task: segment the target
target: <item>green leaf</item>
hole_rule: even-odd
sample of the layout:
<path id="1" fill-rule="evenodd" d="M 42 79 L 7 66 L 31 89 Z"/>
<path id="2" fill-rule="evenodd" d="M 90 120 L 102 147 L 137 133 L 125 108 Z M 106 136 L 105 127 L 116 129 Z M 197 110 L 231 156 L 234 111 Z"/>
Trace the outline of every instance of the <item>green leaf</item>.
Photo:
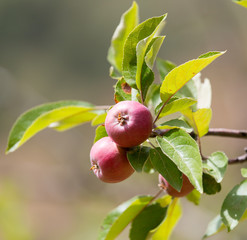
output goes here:
<path id="1" fill-rule="evenodd" d="M 203 187 L 204 193 L 209 194 L 207 195 L 212 195 L 217 193 L 221 191 L 221 184 L 216 182 L 215 178 L 208 174 L 204 173 L 203 176 Z"/>
<path id="2" fill-rule="evenodd" d="M 145 146 L 139 146 L 135 147 L 127 152 L 127 156 L 130 163 L 135 170 L 135 171 L 140 172 L 142 172 L 144 164 L 148 160 L 150 148 Z"/>
<path id="3" fill-rule="evenodd" d="M 193 83 L 193 79 L 192 79 L 186 83 L 175 95 L 177 97 L 181 98 L 185 97 L 189 97 L 193 99 L 197 99 L 197 91 L 194 81 Z M 196 110 L 196 105 L 198 104 L 195 104 L 191 106 L 191 109 Z"/>
<path id="4" fill-rule="evenodd" d="M 186 196 L 187 200 L 191 201 L 192 202 L 196 205 L 199 205 L 201 197 L 201 194 L 195 189 L 187 195 Z"/>
<path id="5" fill-rule="evenodd" d="M 137 196 L 125 202 L 109 213 L 105 219 L 104 220 L 101 226 L 98 238 L 98 240 L 112 240 L 116 238 L 133 219 L 144 209 L 144 207 L 148 205 L 153 198 L 152 196 Z"/>
<path id="6" fill-rule="evenodd" d="M 181 119 L 174 119 L 170 120 L 161 124 L 161 125 L 156 128 L 161 129 L 173 129 L 180 128 L 184 130 L 189 133 L 193 131 L 193 130 L 186 122 Z"/>
<path id="7" fill-rule="evenodd" d="M 150 155 L 144 164 L 143 167 L 143 172 L 150 174 L 154 173 L 155 171 L 155 170 L 151 162 Z"/>
<path id="8" fill-rule="evenodd" d="M 199 149 L 197 144 L 193 138 L 189 134 L 184 131 L 180 129 L 172 129 L 166 133 L 163 137 L 158 136 L 156 139 L 164 154 L 168 156 L 177 166 L 179 170 L 187 176 L 194 187 L 201 193 L 203 192 L 202 181 L 202 161 Z"/>
<path id="9" fill-rule="evenodd" d="M 212 116 L 212 110 L 210 109 L 199 109 L 195 112 L 191 112 L 193 111 L 189 108 L 187 109 L 182 111 L 182 113 L 189 124 L 191 126 L 192 126 L 196 134 L 200 137 L 204 136 L 208 132 L 209 126 Z"/>
<path id="10" fill-rule="evenodd" d="M 161 103 L 160 94 L 160 85 L 158 85 L 154 83 L 149 87 L 146 97 L 146 101 L 149 108 L 153 110 Z"/>
<path id="11" fill-rule="evenodd" d="M 227 226 L 229 232 L 230 231 L 236 227 L 239 221 L 246 210 L 247 208 L 247 180 L 244 180 L 233 188 L 226 197 L 223 203 L 221 210 L 221 215 L 223 223 Z"/>
<path id="12" fill-rule="evenodd" d="M 106 133 L 105 126 L 103 125 L 101 125 L 97 127 L 95 131 L 95 134 L 94 143 L 101 139 L 102 138 L 108 136 L 107 131 Z"/>
<path id="13" fill-rule="evenodd" d="M 150 69 L 153 69 L 154 63 L 156 59 L 157 55 L 164 40 L 165 36 L 160 36 L 153 38 L 153 39 L 150 45 L 151 45 L 151 46 L 147 53 L 145 57 L 145 61 L 147 65 Z"/>
<path id="14" fill-rule="evenodd" d="M 209 52 L 209 53 L 202 55 L 197 59 L 194 59 L 183 64 L 175 68 L 168 73 L 165 78 L 163 82 L 160 90 L 161 98 L 164 103 L 167 103 L 172 96 L 180 89 L 191 79 L 198 73 L 202 70 L 214 60 L 223 54 L 225 52 Z"/>
<path id="15" fill-rule="evenodd" d="M 139 20 L 138 11 L 138 6 L 136 2 L 133 2 L 133 3 L 130 9 L 129 9 L 121 16 L 121 20 L 114 33 L 111 41 L 111 45 L 109 49 L 107 58 L 110 63 L 121 73 L 122 71 L 122 64 L 123 56 L 124 44 L 131 31 L 137 26 Z"/>
<path id="16" fill-rule="evenodd" d="M 247 178 L 247 168 L 242 168 L 241 171 L 242 176 L 245 178 Z"/>
<path id="17" fill-rule="evenodd" d="M 175 164 L 170 159 L 170 158 L 163 153 L 160 148 L 150 149 L 150 159 L 153 166 L 170 184 L 173 187 L 179 192 L 182 186 L 182 175 Z"/>
<path id="18" fill-rule="evenodd" d="M 131 227 L 129 237 L 130 240 L 141 240 L 145 239 L 148 235 L 149 231 L 153 230 L 154 229 L 162 222 L 166 215 L 167 209 L 167 207 L 163 207 L 158 203 L 156 202 L 146 207 L 133 221 L 131 225 Z"/>
<path id="19" fill-rule="evenodd" d="M 154 29 L 153 30 L 150 35 L 139 41 L 136 46 L 137 65 L 136 74 L 136 84 L 138 89 L 141 90 L 142 88 L 141 84 L 143 63 L 146 62 L 147 66 L 151 69 L 152 69 L 154 62 L 165 37 L 164 36 L 160 37 L 157 37 L 153 40 L 154 37 L 156 33 L 162 25 L 163 22 L 166 18 L 167 14 L 164 15 L 158 18 L 152 18 L 146 21 L 147 25 L 146 23 L 143 29 L 146 30 L 145 28 L 149 28 Z M 148 49 L 150 45 L 151 44 L 151 47 L 148 51 Z M 153 41 L 152 45 L 151 43 L 151 42 Z M 150 21 L 149 23 L 147 22 Z"/>
<path id="20" fill-rule="evenodd" d="M 109 70 L 109 76 L 113 79 L 119 80 L 119 79 L 123 77 L 121 75 L 112 65 Z"/>
<path id="21" fill-rule="evenodd" d="M 216 181 L 216 182 L 220 183 L 222 181 L 228 165 L 228 159 L 224 152 L 216 152 L 212 154 L 211 155 L 206 161 L 203 161 L 203 171 L 208 174 L 212 176 Z"/>
<path id="22" fill-rule="evenodd" d="M 196 103 L 196 100 L 191 98 L 185 98 L 187 97 L 181 98 L 176 98 L 174 97 L 166 104 L 159 116 L 159 118 L 166 116 L 170 114 L 172 114 L 183 110 L 186 109 L 192 105 Z M 164 105 L 163 104 L 162 102 L 158 107 L 156 111 L 157 112 L 159 112 L 160 108 Z"/>
<path id="23" fill-rule="evenodd" d="M 211 236 L 216 234 L 225 229 L 226 229 L 226 226 L 223 224 L 222 219 L 220 215 L 217 215 L 208 225 L 207 229 L 203 237 L 203 239 L 204 239 Z M 245 221 L 243 220 L 247 220 L 247 209 L 244 214 L 242 216 L 240 220 L 240 222 Z"/>
<path id="24" fill-rule="evenodd" d="M 139 73 L 137 72 L 136 80 L 137 86 L 139 89 L 141 93 L 143 100 L 144 101 L 149 88 L 152 84 L 154 79 L 154 74 L 152 70 L 153 65 L 159 50 L 164 39 L 164 37 L 156 37 L 154 38 L 153 38 L 148 47 L 147 52 L 145 56 L 145 62 L 142 63 L 141 73 Z M 137 51 L 137 60 L 139 55 L 138 54 L 138 48 Z M 138 43 L 137 48 L 139 45 L 142 41 Z M 139 88 L 138 85 L 138 80 L 139 82 Z"/>
<path id="25" fill-rule="evenodd" d="M 115 102 L 125 101 L 128 100 L 132 100 L 132 88 L 128 85 L 124 79 L 125 78 L 120 78 L 117 82 L 115 86 L 115 94 L 114 99 L 115 97 Z"/>
<path id="26" fill-rule="evenodd" d="M 92 126 L 96 126 L 97 125 L 102 124 L 106 121 L 105 120 L 107 114 L 104 110 L 103 113 L 99 114 L 95 117 L 93 119 L 91 123 Z"/>
<path id="27" fill-rule="evenodd" d="M 159 28 L 160 24 L 163 22 L 167 15 L 163 15 L 159 17 L 155 17 L 148 19 L 142 23 L 135 27 L 126 40 L 124 45 L 123 66 L 123 75 L 127 83 L 132 87 L 137 88 L 137 84 L 139 89 L 141 89 L 139 85 L 140 81 L 136 81 L 136 76 L 140 74 L 142 70 L 142 67 L 147 48 L 152 39 Z M 137 54 L 137 45 L 140 41 L 146 39 L 146 44 L 142 43 L 146 46 L 141 47 L 142 50 L 138 49 L 138 57 Z"/>
<path id="28" fill-rule="evenodd" d="M 158 70 L 160 77 L 161 81 L 163 81 L 165 77 L 170 71 L 176 67 L 177 66 L 173 63 L 169 61 L 161 59 L 162 58 L 157 58 L 156 62 L 156 66 Z"/>
<path id="29" fill-rule="evenodd" d="M 247 7 L 247 0 L 234 0 L 232 1 L 242 6 Z"/>
<path id="30" fill-rule="evenodd" d="M 50 125 L 75 115 L 84 113 L 89 112 L 94 109 L 94 105 L 86 102 L 78 101 L 61 101 L 59 102 L 49 103 L 38 106 L 31 109 L 26 112 L 18 118 L 13 127 L 10 133 L 8 142 L 8 146 L 6 152 L 13 152 L 29 139 L 37 133 Z M 85 120 L 91 120 L 92 115 L 96 116 L 96 114 L 88 114 L 91 116 Z"/>
<path id="31" fill-rule="evenodd" d="M 181 217 L 182 215 L 182 209 L 178 198 L 175 198 L 172 202 L 168 208 L 167 215 L 164 222 L 159 226 L 157 230 L 152 237 L 152 240 L 169 240 L 170 238 L 170 236 L 177 223 Z"/>

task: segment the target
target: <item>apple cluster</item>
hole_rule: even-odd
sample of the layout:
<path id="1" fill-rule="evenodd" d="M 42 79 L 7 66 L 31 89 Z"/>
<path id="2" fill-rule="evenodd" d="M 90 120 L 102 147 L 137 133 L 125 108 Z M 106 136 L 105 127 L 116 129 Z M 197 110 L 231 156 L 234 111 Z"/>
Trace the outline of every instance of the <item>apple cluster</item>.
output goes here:
<path id="1" fill-rule="evenodd" d="M 112 107 L 108 112 L 105 122 L 105 127 L 108 137 L 104 137 L 97 141 L 92 147 L 90 153 L 91 168 L 97 177 L 104 182 L 113 183 L 122 181 L 129 177 L 134 171 L 127 158 L 127 152 L 129 148 L 139 145 L 149 138 L 152 131 L 152 116 L 148 108 L 136 101 L 121 101 Z"/>
<path id="2" fill-rule="evenodd" d="M 148 139 L 152 131 L 153 123 L 152 115 L 147 107 L 140 103 L 135 101 L 121 101 L 115 105 L 109 110 L 105 120 L 105 128 L 108 136 L 100 139 L 92 146 L 90 153 L 91 168 L 96 176 L 103 182 L 111 183 L 115 183 L 123 181 L 133 174 L 134 170 L 128 160 L 127 155 L 127 151 L 132 147 L 139 145 Z M 170 185 L 162 175 L 159 175 L 159 184 L 168 194 L 174 197 L 182 197 L 191 192 L 194 188 L 187 177 L 183 174 L 183 185 L 179 193 Z"/>

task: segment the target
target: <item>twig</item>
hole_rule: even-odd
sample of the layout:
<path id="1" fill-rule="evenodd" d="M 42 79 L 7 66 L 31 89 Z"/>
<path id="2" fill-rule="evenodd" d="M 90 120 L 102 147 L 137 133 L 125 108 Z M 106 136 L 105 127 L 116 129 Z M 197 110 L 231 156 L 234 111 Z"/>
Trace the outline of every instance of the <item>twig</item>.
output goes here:
<path id="1" fill-rule="evenodd" d="M 161 113 L 166 105 L 170 99 L 171 98 L 170 96 L 164 104 L 163 104 L 155 118 L 153 122 L 153 124 L 154 126 L 157 120 L 158 120 Z"/>
<path id="2" fill-rule="evenodd" d="M 237 157 L 238 158 L 233 159 L 229 159 L 228 162 L 228 164 L 230 164 L 243 163 L 247 161 L 247 153 L 246 153 L 242 155 Z"/>

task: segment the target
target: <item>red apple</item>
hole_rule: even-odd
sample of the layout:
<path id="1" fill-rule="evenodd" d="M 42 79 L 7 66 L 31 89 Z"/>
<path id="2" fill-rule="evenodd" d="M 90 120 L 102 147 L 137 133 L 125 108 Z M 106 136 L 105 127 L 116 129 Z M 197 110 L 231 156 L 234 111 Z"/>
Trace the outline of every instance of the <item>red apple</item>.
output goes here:
<path id="1" fill-rule="evenodd" d="M 129 162 L 127 158 L 126 150 L 116 145 L 110 137 L 104 137 L 97 141 L 92 147 L 90 153 L 91 168 L 96 176 L 102 181 L 110 183 L 114 183 L 122 181 L 129 177 L 134 171 Z"/>
<path id="2" fill-rule="evenodd" d="M 186 175 L 183 174 L 182 176 L 183 178 L 182 188 L 181 188 L 180 192 L 179 192 L 170 185 L 164 177 L 160 174 L 159 175 L 159 182 L 162 188 L 170 195 L 174 197 L 183 197 L 190 193 L 194 188 L 194 187 L 190 182 Z"/>
<path id="3" fill-rule="evenodd" d="M 142 104 L 138 102 L 134 101 L 121 101 L 112 107 L 109 111 L 106 118 L 105 123 L 105 127 L 108 134 L 119 146 L 124 147 L 131 147 L 136 146 L 140 144 L 146 140 L 150 136 L 152 129 L 153 124 L 152 121 L 152 116 L 148 108 Z"/>

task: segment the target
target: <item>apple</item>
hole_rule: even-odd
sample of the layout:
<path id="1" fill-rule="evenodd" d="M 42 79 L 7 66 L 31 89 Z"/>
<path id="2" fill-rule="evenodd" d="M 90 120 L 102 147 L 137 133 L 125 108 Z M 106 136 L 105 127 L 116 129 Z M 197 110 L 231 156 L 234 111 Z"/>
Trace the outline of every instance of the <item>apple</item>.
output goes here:
<path id="1" fill-rule="evenodd" d="M 179 192 L 170 185 L 164 177 L 160 174 L 159 175 L 159 181 L 160 185 L 167 193 L 173 197 L 183 197 L 190 193 L 194 188 L 194 187 L 190 182 L 186 175 L 183 174 L 182 176 L 183 180 L 182 187 L 180 191 L 181 192 Z"/>
<path id="2" fill-rule="evenodd" d="M 121 101 L 112 107 L 109 111 L 106 117 L 105 124 L 106 131 L 108 134 L 119 146 L 128 148 L 136 146 L 148 139 L 152 131 L 152 127 L 153 125 L 152 121 L 152 116 L 148 108 L 142 104 L 138 102 L 134 101 Z"/>
<path id="3" fill-rule="evenodd" d="M 127 158 L 126 149 L 120 147 L 109 137 L 103 137 L 95 143 L 92 147 L 90 152 L 90 156 L 91 168 L 97 177 L 104 182 L 110 183 L 114 183 L 122 181 L 129 177 L 134 171 Z"/>

